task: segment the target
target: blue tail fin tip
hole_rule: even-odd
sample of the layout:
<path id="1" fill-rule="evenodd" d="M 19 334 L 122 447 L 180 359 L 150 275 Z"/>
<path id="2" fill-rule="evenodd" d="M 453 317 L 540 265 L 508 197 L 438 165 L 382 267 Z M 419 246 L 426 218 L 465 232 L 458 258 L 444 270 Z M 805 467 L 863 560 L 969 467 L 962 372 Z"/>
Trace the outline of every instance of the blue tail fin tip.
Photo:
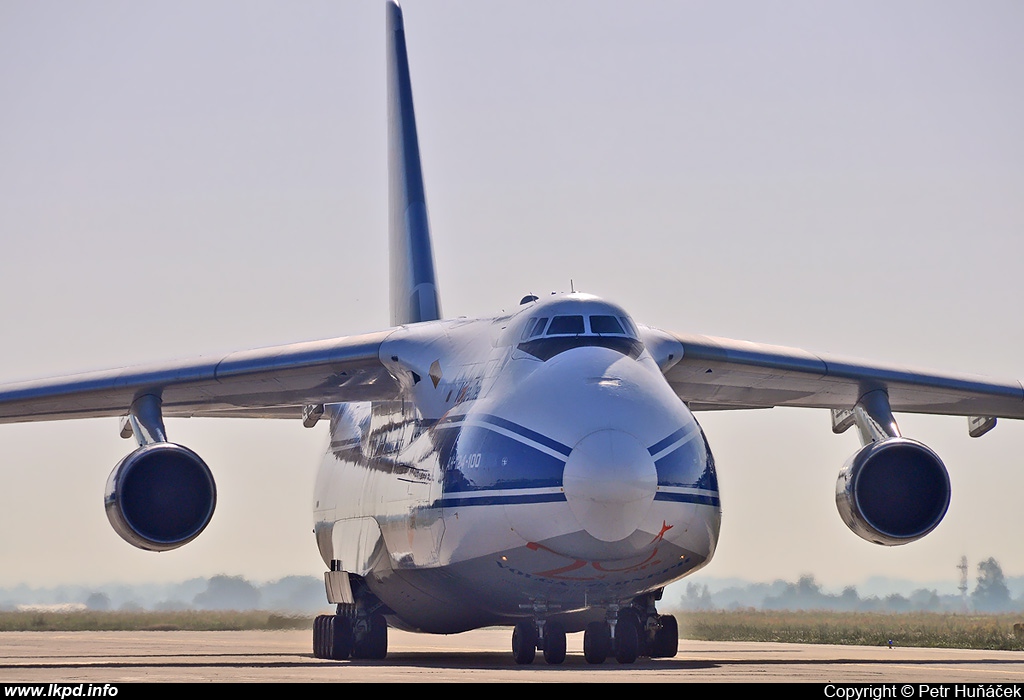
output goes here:
<path id="1" fill-rule="evenodd" d="M 387 23 L 389 166 L 389 231 L 391 324 L 396 325 L 440 319 L 441 312 L 434 265 L 416 127 L 402 10 L 396 0 L 388 0 L 386 5 Z"/>

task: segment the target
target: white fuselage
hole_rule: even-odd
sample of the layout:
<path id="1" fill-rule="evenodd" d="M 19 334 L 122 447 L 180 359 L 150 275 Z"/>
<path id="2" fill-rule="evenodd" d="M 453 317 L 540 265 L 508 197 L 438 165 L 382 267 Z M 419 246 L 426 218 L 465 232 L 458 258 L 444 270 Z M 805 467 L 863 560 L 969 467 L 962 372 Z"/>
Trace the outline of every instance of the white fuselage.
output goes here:
<path id="1" fill-rule="evenodd" d="M 392 622 L 424 631 L 451 632 L 506 621 L 541 610 L 575 614 L 580 629 L 593 609 L 620 605 L 692 572 L 709 561 L 717 543 L 721 510 L 713 459 L 698 423 L 672 390 L 628 315 L 618 307 L 588 295 L 571 294 L 528 303 L 513 314 L 493 319 L 440 321 L 402 326 L 382 344 L 381 358 L 405 387 L 400 401 L 330 405 L 331 445 L 318 476 L 314 505 L 317 541 L 324 561 L 358 576 L 393 611 Z"/>

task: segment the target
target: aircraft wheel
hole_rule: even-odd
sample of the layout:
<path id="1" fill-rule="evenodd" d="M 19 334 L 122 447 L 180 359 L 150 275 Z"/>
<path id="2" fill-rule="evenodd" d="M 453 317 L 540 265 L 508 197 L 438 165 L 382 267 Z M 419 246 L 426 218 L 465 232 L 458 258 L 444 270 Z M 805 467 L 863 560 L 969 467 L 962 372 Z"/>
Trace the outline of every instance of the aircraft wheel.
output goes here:
<path id="1" fill-rule="evenodd" d="M 353 658 L 366 659 L 385 659 L 387 651 L 387 621 L 381 613 L 374 613 L 367 620 L 366 629 L 356 637 L 353 647 L 352 654 Z"/>
<path id="2" fill-rule="evenodd" d="M 368 653 L 367 658 L 378 659 L 384 659 L 387 653 L 388 639 L 388 631 L 387 622 L 383 615 L 378 613 L 372 616 L 368 644 Z"/>
<path id="3" fill-rule="evenodd" d="M 520 665 L 524 665 L 531 664 L 534 660 L 536 651 L 537 639 L 537 634 L 535 624 L 531 621 L 526 621 L 516 624 L 512 637 L 512 651 L 515 662 Z"/>
<path id="4" fill-rule="evenodd" d="M 658 618 L 659 627 L 655 633 L 652 648 L 651 656 L 659 658 L 669 658 L 677 656 L 679 643 L 678 624 L 676 618 L 671 615 L 659 615 Z"/>
<path id="5" fill-rule="evenodd" d="M 611 650 L 610 628 L 606 622 L 595 622 L 588 623 L 584 633 L 584 656 L 589 664 L 600 664 L 605 661 Z"/>
<path id="6" fill-rule="evenodd" d="M 635 612 L 629 609 L 624 609 L 619 613 L 615 630 L 614 648 L 617 661 L 622 664 L 632 664 L 639 656 L 641 628 L 639 619 Z"/>
<path id="7" fill-rule="evenodd" d="M 319 615 L 314 619 L 313 626 L 313 654 L 314 658 L 325 658 L 326 647 L 325 640 L 325 619 L 329 616 Z"/>
<path id="8" fill-rule="evenodd" d="M 548 621 L 544 627 L 543 654 L 545 661 L 549 664 L 556 665 L 564 662 L 566 655 L 566 634 L 562 625 L 557 622 Z"/>
<path id="9" fill-rule="evenodd" d="M 351 622 L 348 617 L 340 615 L 328 617 L 329 629 L 327 649 L 328 653 L 325 658 L 336 660 L 344 660 L 349 658 L 353 649 L 353 635 Z"/>

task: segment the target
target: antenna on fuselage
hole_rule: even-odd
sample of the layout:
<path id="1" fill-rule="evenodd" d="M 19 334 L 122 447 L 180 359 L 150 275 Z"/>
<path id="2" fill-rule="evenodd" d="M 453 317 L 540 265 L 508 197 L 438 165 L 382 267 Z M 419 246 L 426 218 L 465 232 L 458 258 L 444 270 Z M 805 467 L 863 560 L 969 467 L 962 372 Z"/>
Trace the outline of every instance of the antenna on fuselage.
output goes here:
<path id="1" fill-rule="evenodd" d="M 387 66 L 389 173 L 389 235 L 391 324 L 395 325 L 440 319 L 441 313 L 430 236 L 412 95 L 402 9 L 394 0 L 386 4 L 387 30 Z"/>

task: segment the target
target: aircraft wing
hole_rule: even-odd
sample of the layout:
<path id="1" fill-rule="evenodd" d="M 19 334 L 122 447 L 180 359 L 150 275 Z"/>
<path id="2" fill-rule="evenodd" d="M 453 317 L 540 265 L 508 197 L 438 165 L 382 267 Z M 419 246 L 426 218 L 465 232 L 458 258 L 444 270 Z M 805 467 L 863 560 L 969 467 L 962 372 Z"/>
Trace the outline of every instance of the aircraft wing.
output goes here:
<path id="1" fill-rule="evenodd" d="M 944 373 L 809 352 L 800 349 L 705 336 L 668 333 L 683 346 L 682 358 L 664 373 L 675 392 L 695 410 L 758 408 L 784 406 L 841 409 L 850 409 L 869 391 L 881 389 L 887 391 L 891 411 L 898 412 L 1012 418 L 1024 419 L 1024 385 L 1018 380 L 1001 381 L 975 375 Z"/>
<path id="2" fill-rule="evenodd" d="M 379 358 L 380 347 L 391 331 L 373 333 L 231 353 L 226 356 L 140 366 L 0 385 L 0 423 L 7 423 L 125 415 L 137 395 L 150 394 L 161 396 L 163 416 L 286 417 L 302 418 L 304 406 L 312 404 L 389 399 L 398 394 L 399 384 Z"/>

